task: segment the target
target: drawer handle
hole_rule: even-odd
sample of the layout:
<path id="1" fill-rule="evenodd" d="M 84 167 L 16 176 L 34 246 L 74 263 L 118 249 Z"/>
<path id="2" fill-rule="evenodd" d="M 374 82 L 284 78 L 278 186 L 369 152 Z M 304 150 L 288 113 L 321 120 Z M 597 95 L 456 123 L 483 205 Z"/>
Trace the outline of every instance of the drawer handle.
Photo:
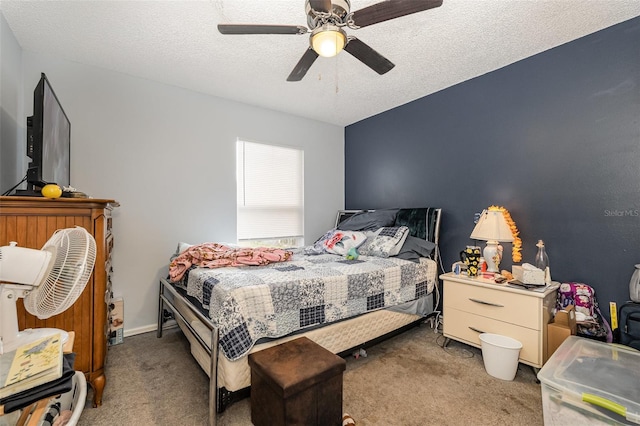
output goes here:
<path id="1" fill-rule="evenodd" d="M 472 298 L 469 298 L 469 300 L 470 300 L 477 303 L 491 306 L 500 307 L 504 307 L 504 305 L 484 301 Z"/>
<path id="2" fill-rule="evenodd" d="M 473 331 L 481 334 L 486 332 L 470 326 L 468 328 Z"/>

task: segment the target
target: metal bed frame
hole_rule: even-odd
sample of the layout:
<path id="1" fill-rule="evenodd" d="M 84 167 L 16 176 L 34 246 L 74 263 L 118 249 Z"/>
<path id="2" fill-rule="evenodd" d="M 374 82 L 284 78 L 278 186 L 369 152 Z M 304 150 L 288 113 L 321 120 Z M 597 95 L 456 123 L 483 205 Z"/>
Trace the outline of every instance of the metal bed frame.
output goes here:
<path id="1" fill-rule="evenodd" d="M 219 392 L 217 381 L 217 371 L 219 351 L 219 330 L 211 324 L 211 321 L 200 312 L 189 304 L 186 304 L 193 314 L 197 316 L 200 321 L 210 329 L 211 335 L 211 347 L 205 342 L 199 334 L 165 294 L 165 289 L 169 290 L 174 297 L 182 297 L 165 279 L 161 279 L 160 284 L 159 301 L 158 320 L 157 337 L 161 338 L 163 333 L 164 317 L 165 308 L 169 307 L 173 313 L 179 317 L 197 340 L 199 344 L 206 352 L 210 356 L 209 410 L 209 425 L 216 426 L 216 414 L 218 410 Z"/>
<path id="2" fill-rule="evenodd" d="M 209 426 L 216 426 L 218 413 L 224 411 L 225 403 L 233 399 L 227 399 L 230 395 L 224 395 L 218 387 L 217 375 L 219 354 L 219 329 L 212 324 L 211 320 L 190 304 L 165 278 L 160 278 L 157 338 L 161 338 L 163 333 L 163 327 L 166 320 L 165 311 L 167 307 L 180 319 L 210 358 L 209 373 L 210 380 L 208 402 Z M 435 244 L 433 259 L 436 263 L 436 267 L 439 267 L 439 238 L 442 209 L 426 208 L 426 223 L 425 238 Z M 186 300 L 185 306 L 211 331 L 211 347 L 208 345 L 171 300 L 175 298 Z M 374 344 L 422 322 L 424 317 L 415 323 L 408 325 L 368 343 Z M 364 210 L 340 210 L 336 219 L 336 224 L 355 213 Z M 434 300 L 434 312 L 437 307 L 438 300 Z M 434 291 L 438 292 L 438 282 Z M 350 350 L 342 352 L 347 354 Z M 168 291 L 171 296 L 166 296 Z"/>

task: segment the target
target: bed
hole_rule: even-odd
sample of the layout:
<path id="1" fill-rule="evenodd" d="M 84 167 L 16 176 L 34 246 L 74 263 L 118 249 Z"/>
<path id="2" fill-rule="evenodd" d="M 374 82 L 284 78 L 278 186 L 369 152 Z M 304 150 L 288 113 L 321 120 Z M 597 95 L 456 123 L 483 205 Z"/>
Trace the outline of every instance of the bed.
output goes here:
<path id="1" fill-rule="evenodd" d="M 172 317 L 189 340 L 192 355 L 210 378 L 209 413 L 210 423 L 215 424 L 216 412 L 222 412 L 231 402 L 249 395 L 250 371 L 247 360 L 248 354 L 304 335 L 330 351 L 344 356 L 358 351 L 420 323 L 433 314 L 438 302 L 438 247 L 441 210 L 436 208 L 374 210 L 344 210 L 337 213 L 336 226 L 311 246 L 291 251 L 291 256 L 281 262 L 274 261 L 260 266 L 234 266 L 207 268 L 188 263 L 183 273 L 175 274 L 175 265 L 195 248 L 181 243 L 172 257 L 169 277 L 160 280 L 157 336 L 162 338 L 163 326 Z M 359 256 L 352 259 L 350 250 L 357 239 Z"/>

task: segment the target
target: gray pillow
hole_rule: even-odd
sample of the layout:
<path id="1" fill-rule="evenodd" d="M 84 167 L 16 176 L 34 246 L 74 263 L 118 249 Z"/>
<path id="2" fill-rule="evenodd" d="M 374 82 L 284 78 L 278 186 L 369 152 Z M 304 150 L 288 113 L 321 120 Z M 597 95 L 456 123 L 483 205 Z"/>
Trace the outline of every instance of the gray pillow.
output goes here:
<path id="1" fill-rule="evenodd" d="M 432 253 L 435 248 L 435 244 L 429 241 L 419 238 L 411 236 L 408 236 L 405 241 L 399 253 L 395 257 L 416 262 L 418 262 L 420 257 L 431 257 Z"/>
<path id="2" fill-rule="evenodd" d="M 366 231 L 376 230 L 380 228 L 394 226 L 396 215 L 399 209 L 382 209 L 380 210 L 357 213 L 340 223 L 337 228 L 341 230 Z"/>

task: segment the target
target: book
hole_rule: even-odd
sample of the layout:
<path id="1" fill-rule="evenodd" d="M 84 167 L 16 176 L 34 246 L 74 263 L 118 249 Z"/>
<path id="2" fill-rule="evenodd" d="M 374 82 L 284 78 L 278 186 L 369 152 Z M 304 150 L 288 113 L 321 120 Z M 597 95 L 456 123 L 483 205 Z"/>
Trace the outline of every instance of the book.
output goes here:
<path id="1" fill-rule="evenodd" d="M 16 393 L 24 391 L 62 377 L 63 363 L 62 338 L 60 333 L 56 333 L 20 346 L 15 350 L 0 355 L 0 399 Z"/>

